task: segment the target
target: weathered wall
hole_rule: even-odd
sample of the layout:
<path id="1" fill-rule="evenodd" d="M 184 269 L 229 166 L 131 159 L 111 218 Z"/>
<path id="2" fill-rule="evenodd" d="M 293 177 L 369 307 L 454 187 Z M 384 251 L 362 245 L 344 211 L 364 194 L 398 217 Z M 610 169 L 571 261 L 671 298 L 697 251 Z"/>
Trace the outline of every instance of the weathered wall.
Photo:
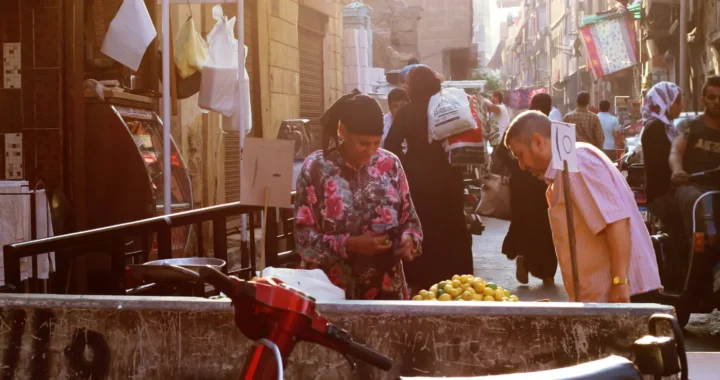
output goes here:
<path id="1" fill-rule="evenodd" d="M 557 303 L 526 303 L 495 305 L 482 303 L 436 304 L 427 305 L 403 302 L 360 302 L 320 304 L 322 313 L 338 325 L 349 330 L 358 340 L 395 359 L 392 372 L 386 373 L 359 364 L 357 373 L 351 373 L 349 365 L 340 355 L 325 349 L 302 343 L 295 350 L 286 372 L 288 379 L 393 379 L 399 375 L 416 376 L 467 376 L 547 369 L 591 360 L 613 354 L 628 356 L 630 343 L 646 333 L 646 320 L 655 312 L 672 312 L 670 307 L 651 305 L 628 305 L 620 308 L 612 305 Z M 229 302 L 184 298 L 43 296 L 7 295 L 0 298 L 0 347 L 4 378 L 65 379 L 77 378 L 144 379 L 234 379 L 239 374 L 249 343 L 234 326 Z"/>

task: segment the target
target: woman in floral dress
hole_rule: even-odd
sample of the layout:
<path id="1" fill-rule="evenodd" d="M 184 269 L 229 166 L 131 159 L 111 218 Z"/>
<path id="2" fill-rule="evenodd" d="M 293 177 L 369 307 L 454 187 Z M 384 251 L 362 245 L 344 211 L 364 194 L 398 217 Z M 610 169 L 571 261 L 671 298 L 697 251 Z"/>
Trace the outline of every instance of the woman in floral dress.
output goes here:
<path id="1" fill-rule="evenodd" d="M 405 174 L 397 157 L 379 147 L 383 133 L 383 116 L 381 108 L 374 98 L 354 92 L 338 100 L 321 118 L 324 128 L 323 149 L 308 156 L 297 179 L 297 187 L 295 230 L 296 247 L 302 259 L 301 267 L 308 269 L 321 268 L 333 283 L 345 290 L 347 299 L 377 299 L 388 300 L 409 299 L 402 261 L 411 261 L 420 254 L 422 230 L 411 199 Z M 342 140 L 338 144 L 338 132 Z"/>

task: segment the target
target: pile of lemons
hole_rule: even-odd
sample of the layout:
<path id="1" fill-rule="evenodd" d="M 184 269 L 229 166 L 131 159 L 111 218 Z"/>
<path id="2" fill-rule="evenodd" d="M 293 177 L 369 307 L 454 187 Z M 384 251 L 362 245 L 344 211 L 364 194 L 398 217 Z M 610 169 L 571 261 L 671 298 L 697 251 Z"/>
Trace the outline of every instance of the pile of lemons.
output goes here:
<path id="1" fill-rule="evenodd" d="M 505 302 L 518 302 L 519 298 L 508 290 L 498 286 L 492 282 L 486 282 L 481 278 L 470 275 L 455 275 L 449 280 L 443 281 L 430 287 L 428 290 L 420 290 L 418 294 L 411 299 L 417 301 L 427 300 L 450 301 L 482 301 Z"/>

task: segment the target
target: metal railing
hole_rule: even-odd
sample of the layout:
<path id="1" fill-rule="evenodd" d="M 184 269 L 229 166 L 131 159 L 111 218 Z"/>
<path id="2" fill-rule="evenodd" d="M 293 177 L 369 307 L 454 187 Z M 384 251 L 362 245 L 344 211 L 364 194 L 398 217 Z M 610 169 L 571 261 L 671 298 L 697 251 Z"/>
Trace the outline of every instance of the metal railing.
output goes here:
<path id="1" fill-rule="evenodd" d="M 7 245 L 3 248 L 6 289 L 22 289 L 21 268 L 21 259 L 55 251 L 56 269 L 53 280 L 53 285 L 46 290 L 50 293 L 66 293 L 71 275 L 73 263 L 78 256 L 98 254 L 110 255 L 110 281 L 117 285 L 118 293 L 125 294 L 125 276 L 126 266 L 129 259 L 143 256 L 142 252 L 128 252 L 127 241 L 140 236 L 156 236 L 158 259 L 168 259 L 172 257 L 171 235 L 172 229 L 187 226 L 196 226 L 199 256 L 204 256 L 202 224 L 208 221 L 212 223 L 213 246 L 213 257 L 228 261 L 228 249 L 226 221 L 228 217 L 247 214 L 249 218 L 248 229 L 250 233 L 249 245 L 241 247 L 240 269 L 229 271 L 230 262 L 222 269 L 226 273 L 248 279 L 254 275 L 256 266 L 256 249 L 254 235 L 256 225 L 254 216 L 260 215 L 263 207 L 243 205 L 236 202 L 193 210 L 74 233 Z M 299 260 L 299 256 L 293 252 L 292 218 L 285 209 L 278 210 L 270 208 L 268 212 L 266 248 L 266 265 L 271 266 L 286 265 Z M 278 254 L 278 241 L 287 238 L 289 251 Z M 286 215 L 278 220 L 275 215 Z M 277 234 L 281 226 L 284 233 Z"/>

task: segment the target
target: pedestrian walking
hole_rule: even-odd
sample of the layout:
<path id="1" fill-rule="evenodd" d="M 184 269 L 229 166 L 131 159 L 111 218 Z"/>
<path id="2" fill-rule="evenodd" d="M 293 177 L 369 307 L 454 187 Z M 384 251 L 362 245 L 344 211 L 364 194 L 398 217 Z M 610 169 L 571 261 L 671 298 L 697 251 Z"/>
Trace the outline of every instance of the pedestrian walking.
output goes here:
<path id="1" fill-rule="evenodd" d="M 576 128 L 576 141 L 590 143 L 599 149 L 603 149 L 604 143 L 604 136 L 599 117 L 593 113 L 588 109 L 590 101 L 590 95 L 586 92 L 580 92 L 577 96 L 576 100 L 577 108 L 564 116 L 563 121 L 567 123 L 575 124 Z"/>
<path id="2" fill-rule="evenodd" d="M 618 119 L 609 112 L 610 108 L 610 102 L 606 100 L 602 100 L 599 105 L 600 112 L 597 115 L 601 123 L 604 139 L 603 150 L 611 161 L 617 161 L 617 150 L 622 148 L 621 131 Z"/>

